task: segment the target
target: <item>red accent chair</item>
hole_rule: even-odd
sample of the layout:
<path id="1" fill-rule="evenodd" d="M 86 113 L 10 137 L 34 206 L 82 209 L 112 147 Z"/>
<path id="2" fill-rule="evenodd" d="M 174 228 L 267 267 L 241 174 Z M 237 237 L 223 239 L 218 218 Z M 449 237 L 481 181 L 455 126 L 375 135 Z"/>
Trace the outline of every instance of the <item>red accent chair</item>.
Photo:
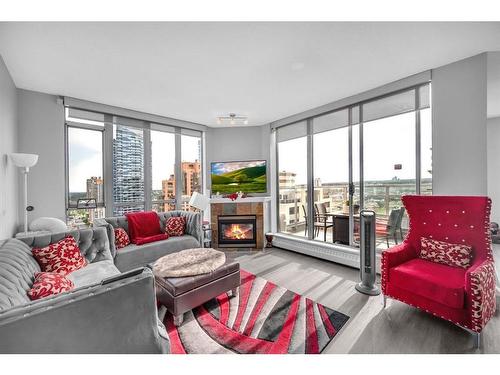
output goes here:
<path id="1" fill-rule="evenodd" d="M 491 247 L 490 226 L 490 218 L 491 200 L 486 197 L 458 196 L 422 196 L 408 195 L 401 198 L 409 216 L 409 230 L 406 237 L 402 243 L 383 252 L 381 270 L 384 305 L 387 297 L 395 299 L 424 310 L 472 331 L 476 334 L 476 347 L 480 346 L 480 333 L 496 310 L 495 285 L 495 270 Z M 470 267 L 466 269 L 436 263 L 419 258 L 421 237 L 431 238 L 435 240 L 472 246 L 473 256 Z"/>

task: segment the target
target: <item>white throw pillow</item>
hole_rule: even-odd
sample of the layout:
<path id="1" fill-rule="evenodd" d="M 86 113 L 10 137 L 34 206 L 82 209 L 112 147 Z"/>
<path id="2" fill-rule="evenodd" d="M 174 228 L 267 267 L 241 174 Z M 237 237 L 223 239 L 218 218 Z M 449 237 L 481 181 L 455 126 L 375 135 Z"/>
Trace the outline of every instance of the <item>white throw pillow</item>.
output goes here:
<path id="1" fill-rule="evenodd" d="M 41 217 L 32 221 L 29 225 L 29 231 L 49 231 L 52 233 L 64 232 L 68 230 L 67 225 L 61 220 L 57 218 L 49 217 Z"/>

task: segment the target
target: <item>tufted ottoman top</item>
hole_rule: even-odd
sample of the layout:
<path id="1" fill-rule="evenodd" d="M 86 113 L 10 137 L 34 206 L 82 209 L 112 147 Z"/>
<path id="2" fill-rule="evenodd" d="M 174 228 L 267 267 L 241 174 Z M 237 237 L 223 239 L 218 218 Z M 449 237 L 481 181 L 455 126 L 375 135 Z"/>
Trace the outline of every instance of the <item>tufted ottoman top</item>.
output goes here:
<path id="1" fill-rule="evenodd" d="M 214 271 L 225 263 L 226 259 L 225 255 L 223 252 L 209 248 L 195 248 L 191 249 L 187 249 L 164 256 L 156 261 L 153 266 L 153 272 L 155 276 L 167 278 L 170 277 L 179 277 L 194 276 L 209 273 Z"/>

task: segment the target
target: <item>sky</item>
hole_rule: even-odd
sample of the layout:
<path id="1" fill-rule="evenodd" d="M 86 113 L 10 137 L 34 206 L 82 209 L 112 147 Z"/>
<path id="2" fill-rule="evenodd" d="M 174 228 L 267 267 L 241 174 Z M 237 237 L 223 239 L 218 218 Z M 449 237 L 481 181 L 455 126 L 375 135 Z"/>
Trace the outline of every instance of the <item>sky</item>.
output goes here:
<path id="1" fill-rule="evenodd" d="M 264 161 L 240 161 L 236 162 L 218 162 L 212 163 L 211 168 L 211 173 L 218 175 L 240 169 L 250 167 L 261 166 L 265 166 L 266 162 Z"/>
<path id="2" fill-rule="evenodd" d="M 415 113 L 408 113 L 400 115 L 386 118 L 365 123 L 363 128 L 364 146 L 364 177 L 366 181 L 373 180 L 389 180 L 395 177 L 402 179 L 415 179 Z M 313 139 L 314 149 L 314 178 L 320 178 L 322 183 L 333 182 L 348 182 L 348 128 L 346 127 L 316 134 Z M 296 184 L 307 184 L 307 151 L 306 138 L 302 137 L 278 143 L 279 151 L 279 171 L 296 172 Z M 428 178 L 432 175 L 427 171 L 432 169 L 431 162 L 431 126 L 430 109 L 421 110 L 421 132 L 422 178 Z M 358 126 L 353 126 L 353 170 L 355 182 L 357 174 L 359 181 L 359 142 L 354 141 L 360 138 Z M 401 164 L 403 169 L 397 170 L 393 169 L 395 164 Z"/>
<path id="3" fill-rule="evenodd" d="M 91 131 L 83 129 L 73 128 L 68 128 L 69 148 L 69 190 L 72 192 L 86 192 L 86 180 L 91 176 L 103 177 L 102 133 L 99 131 Z M 153 190 L 160 190 L 162 187 L 161 181 L 168 178 L 174 172 L 175 154 L 174 150 L 175 146 L 174 134 L 165 132 L 155 131 L 151 131 L 152 151 L 152 178 Z M 181 145 L 182 153 L 181 157 L 183 161 L 193 161 L 200 159 L 198 143 L 199 138 L 185 135 L 181 135 Z"/>

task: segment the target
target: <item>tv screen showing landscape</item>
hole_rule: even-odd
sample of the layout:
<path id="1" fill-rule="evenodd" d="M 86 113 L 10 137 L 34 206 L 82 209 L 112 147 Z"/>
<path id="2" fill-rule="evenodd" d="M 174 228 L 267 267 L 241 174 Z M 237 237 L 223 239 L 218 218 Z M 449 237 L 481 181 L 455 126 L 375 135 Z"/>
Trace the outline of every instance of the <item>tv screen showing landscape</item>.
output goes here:
<path id="1" fill-rule="evenodd" d="M 258 161 L 246 161 L 224 162 L 215 162 L 211 163 L 211 170 L 212 194 L 229 194 L 241 191 L 248 194 L 255 193 L 267 193 L 266 161 L 260 160 Z"/>

